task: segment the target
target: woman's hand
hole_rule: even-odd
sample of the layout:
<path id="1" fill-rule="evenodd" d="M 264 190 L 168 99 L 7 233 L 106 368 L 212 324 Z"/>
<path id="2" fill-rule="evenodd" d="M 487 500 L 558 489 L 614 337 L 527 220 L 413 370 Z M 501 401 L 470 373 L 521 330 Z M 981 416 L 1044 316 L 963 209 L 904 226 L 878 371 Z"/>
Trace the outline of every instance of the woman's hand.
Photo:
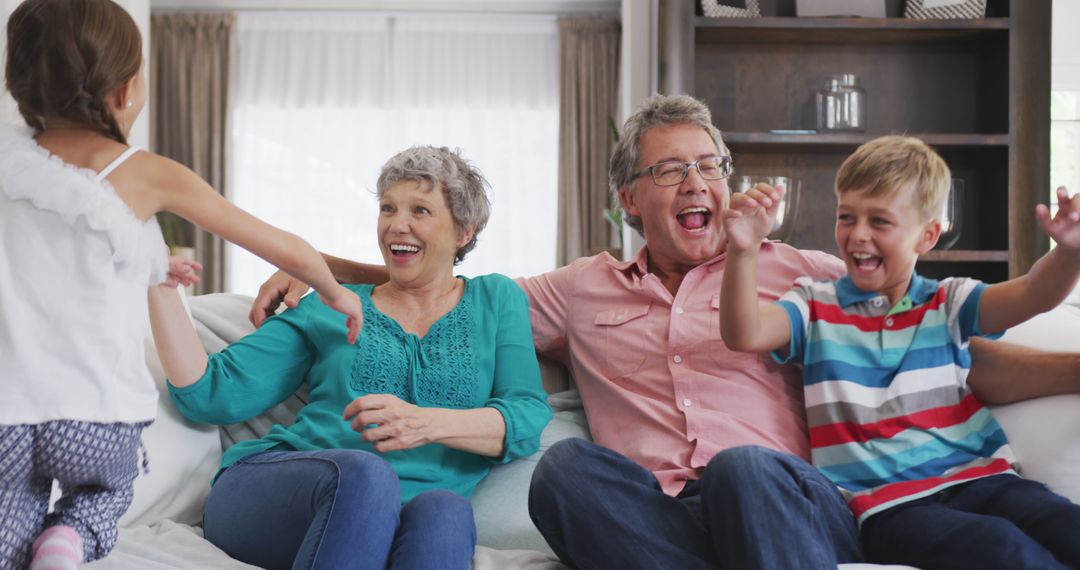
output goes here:
<path id="1" fill-rule="evenodd" d="M 196 273 L 203 271 L 203 266 L 199 263 L 183 257 L 177 256 L 169 256 L 168 260 L 169 266 L 166 280 L 161 285 L 172 288 L 179 286 L 187 286 L 201 282 L 201 278 Z"/>
<path id="2" fill-rule="evenodd" d="M 395 396 L 387 394 L 373 394 L 356 398 L 345 408 L 344 419 L 351 422 L 352 429 L 361 434 L 365 441 L 372 442 L 375 449 L 382 452 L 410 449 L 435 441 L 432 433 L 433 417 L 437 410 L 433 408 L 423 408 L 406 402 Z"/>

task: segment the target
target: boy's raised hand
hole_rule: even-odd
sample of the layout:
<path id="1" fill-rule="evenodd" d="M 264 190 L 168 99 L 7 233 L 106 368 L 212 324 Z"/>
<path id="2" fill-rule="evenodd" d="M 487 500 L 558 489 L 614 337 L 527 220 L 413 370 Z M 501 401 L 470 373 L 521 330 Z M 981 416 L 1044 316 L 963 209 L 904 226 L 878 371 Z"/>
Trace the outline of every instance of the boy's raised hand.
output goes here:
<path id="1" fill-rule="evenodd" d="M 1057 247 L 1062 247 L 1075 254 L 1080 254 L 1080 194 L 1075 195 L 1070 198 L 1065 187 L 1057 187 L 1058 207 L 1057 213 L 1051 218 L 1048 207 L 1044 205 L 1038 205 L 1036 209 L 1036 217 L 1046 233 L 1057 243 Z"/>
<path id="2" fill-rule="evenodd" d="M 339 284 L 335 291 L 329 295 L 319 294 L 319 298 L 324 304 L 340 313 L 346 315 L 347 336 L 349 344 L 355 344 L 361 331 L 363 320 L 362 305 L 357 295 Z"/>
<path id="3" fill-rule="evenodd" d="M 760 182 L 748 191 L 732 194 L 729 205 L 721 214 L 729 251 L 740 252 L 756 248 L 772 229 L 780 202 L 786 190 L 782 187 L 773 187 Z"/>

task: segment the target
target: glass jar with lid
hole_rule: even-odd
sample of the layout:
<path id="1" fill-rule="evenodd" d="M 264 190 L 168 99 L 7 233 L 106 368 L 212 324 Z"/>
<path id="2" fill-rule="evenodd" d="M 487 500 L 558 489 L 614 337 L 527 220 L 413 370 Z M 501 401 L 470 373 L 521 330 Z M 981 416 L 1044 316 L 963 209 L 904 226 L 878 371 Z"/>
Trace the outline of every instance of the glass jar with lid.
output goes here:
<path id="1" fill-rule="evenodd" d="M 822 90 L 818 92 L 816 97 L 817 109 L 817 127 L 819 132 L 840 131 L 862 132 L 866 130 L 866 92 L 859 84 L 858 76 L 852 74 L 840 74 L 827 78 Z"/>

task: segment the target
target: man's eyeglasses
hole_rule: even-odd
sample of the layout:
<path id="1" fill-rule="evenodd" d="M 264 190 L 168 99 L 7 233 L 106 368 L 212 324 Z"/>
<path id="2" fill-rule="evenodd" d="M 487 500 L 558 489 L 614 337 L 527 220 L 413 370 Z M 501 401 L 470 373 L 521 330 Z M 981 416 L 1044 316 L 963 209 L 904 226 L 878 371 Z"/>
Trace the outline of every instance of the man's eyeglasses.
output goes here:
<path id="1" fill-rule="evenodd" d="M 711 156 L 693 162 L 669 161 L 661 162 L 646 168 L 632 175 L 629 183 L 648 172 L 656 185 L 661 186 L 673 186 L 681 184 L 686 178 L 691 167 L 695 167 L 703 180 L 718 180 L 726 178 L 734 173 L 732 158 L 728 156 Z"/>

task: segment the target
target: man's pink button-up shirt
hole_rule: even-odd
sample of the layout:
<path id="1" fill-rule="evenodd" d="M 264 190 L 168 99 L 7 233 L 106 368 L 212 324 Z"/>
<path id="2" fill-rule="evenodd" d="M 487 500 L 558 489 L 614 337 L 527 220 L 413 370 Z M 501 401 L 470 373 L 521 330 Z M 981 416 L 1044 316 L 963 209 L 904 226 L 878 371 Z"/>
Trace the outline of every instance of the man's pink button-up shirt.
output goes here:
<path id="1" fill-rule="evenodd" d="M 674 298 L 657 276 L 647 272 L 647 247 L 632 262 L 618 262 L 607 253 L 578 260 L 556 271 L 518 281 L 529 297 L 534 340 L 539 353 L 567 364 L 580 391 L 594 441 L 627 456 L 654 473 L 667 495 L 677 495 L 688 480 L 699 479 L 709 460 L 720 450 L 741 445 L 758 445 L 808 458 L 809 449 L 800 371 L 791 365 L 776 365 L 767 354 L 746 354 L 729 351 L 719 334 L 719 298 L 725 262 L 724 254 L 688 271 Z M 759 299 L 774 302 L 801 276 L 833 280 L 844 274 L 844 266 L 838 258 L 816 251 L 802 251 L 780 243 L 763 243 L 759 258 Z"/>

